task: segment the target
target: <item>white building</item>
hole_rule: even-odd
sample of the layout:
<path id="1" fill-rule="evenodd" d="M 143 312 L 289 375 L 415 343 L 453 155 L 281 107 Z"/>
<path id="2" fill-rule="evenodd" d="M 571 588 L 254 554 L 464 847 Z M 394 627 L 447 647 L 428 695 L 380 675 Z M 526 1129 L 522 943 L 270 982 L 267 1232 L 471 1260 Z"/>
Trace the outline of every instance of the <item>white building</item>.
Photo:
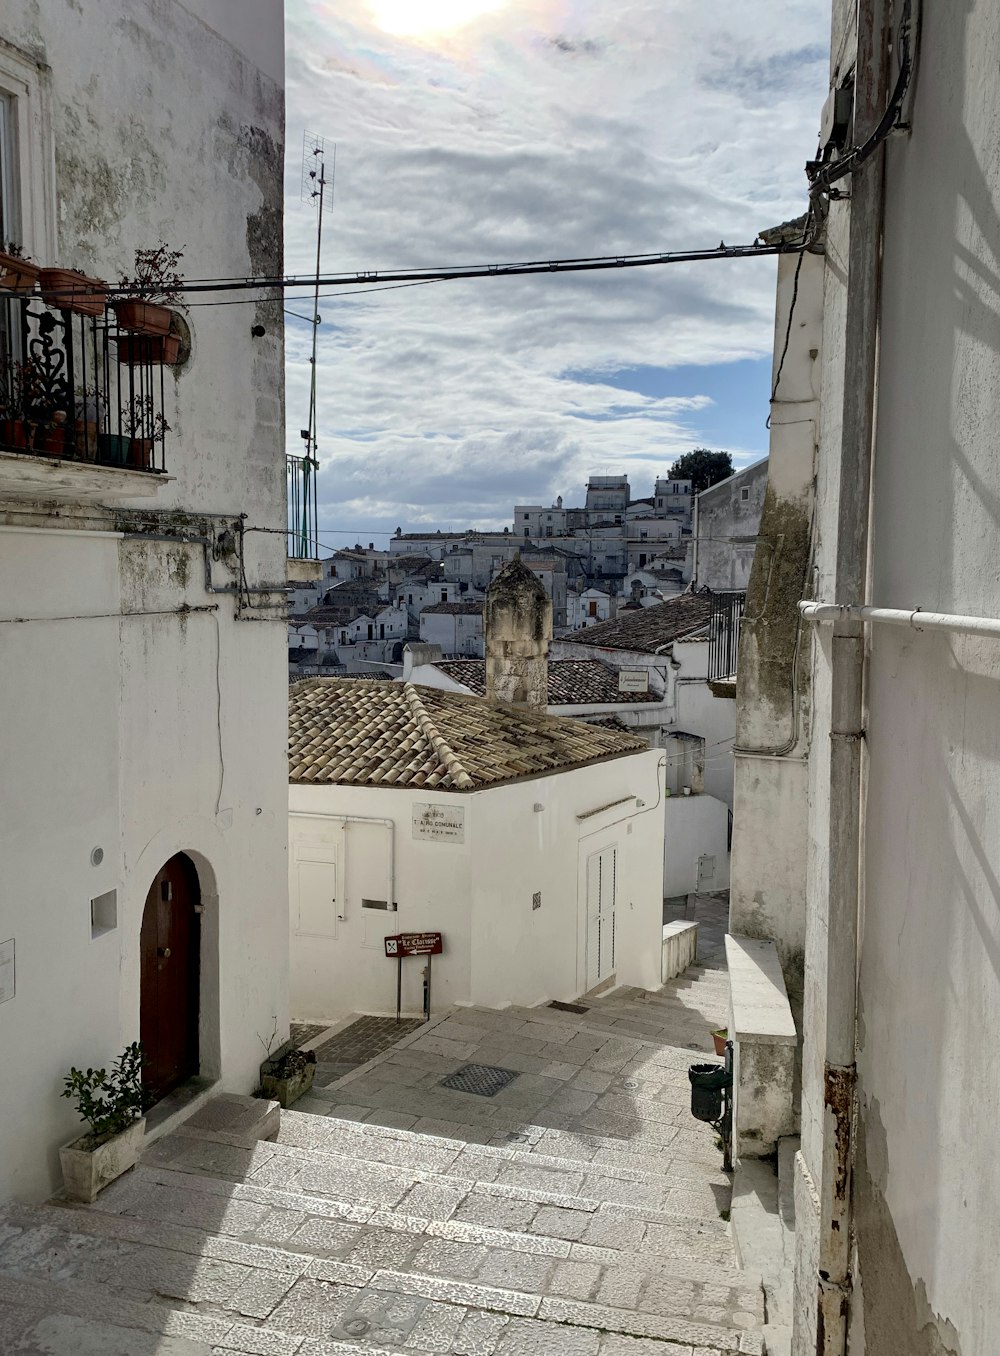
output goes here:
<path id="1" fill-rule="evenodd" d="M 442 932 L 445 950 L 432 961 L 432 1009 L 465 1002 L 494 1006 L 572 999 L 605 984 L 658 987 L 662 922 L 662 757 L 632 736 L 472 697 L 401 684 L 349 683 L 320 679 L 293 685 L 290 701 L 290 813 L 291 985 L 295 1014 L 326 1020 L 353 1010 L 392 1012 L 395 1005 L 396 964 L 385 956 L 384 937 L 401 932 Z M 402 1009 L 418 1013 L 423 1003 L 422 961 L 403 962 Z"/>
<path id="2" fill-rule="evenodd" d="M 190 308 L 177 363 L 165 376 L 162 414 L 172 428 L 152 449 L 156 466 L 110 464 L 112 444 L 90 437 L 74 389 L 64 388 L 61 454 L 38 456 L 8 441 L 0 449 L 0 677 L 8 714 L 0 726 L 0 852 L 5 878 L 0 897 L 0 1077 L 6 1090 L 0 1122 L 0 1197 L 41 1198 L 52 1192 L 58 1172 L 57 1147 L 81 1133 L 75 1111 L 58 1095 L 68 1067 L 109 1065 L 129 1042 L 142 1038 L 158 1117 L 188 1078 L 244 1093 L 257 1083 L 261 1033 L 287 1031 L 286 829 L 284 547 L 272 530 L 286 516 L 281 305 Z M 161 236 L 184 253 L 183 272 L 198 278 L 272 276 L 282 271 L 283 6 L 263 0 L 96 0 L 76 8 L 59 0 L 6 0 L 0 15 L 0 169 L 4 233 L 42 265 L 71 266 L 112 282 Z M 16 327 L 37 323 L 0 291 L 0 363 Z M 122 349 L 90 377 L 117 406 Z M 74 340 L 76 361 L 106 342 L 101 327 Z M 66 343 L 57 312 L 52 342 Z"/>
<path id="3" fill-rule="evenodd" d="M 768 481 L 768 458 L 763 459 L 714 484 L 696 496 L 694 528 L 687 547 L 692 555 L 691 578 L 692 587 L 706 587 L 716 591 L 745 591 L 749 580 Z"/>
<path id="4" fill-rule="evenodd" d="M 599 658 L 603 666 L 632 686 L 643 684 L 658 697 L 656 703 L 617 707 L 616 718 L 644 735 L 650 746 L 665 750 L 665 895 L 672 896 L 702 890 L 723 889 L 729 884 L 729 831 L 733 792 L 733 749 L 736 720 L 734 700 L 715 696 L 708 678 L 711 595 L 686 593 L 651 607 L 623 609 L 615 620 L 552 642 L 550 669 L 567 660 Z"/>
<path id="5" fill-rule="evenodd" d="M 441 602 L 422 609 L 419 620 L 420 639 L 423 643 L 438 646 L 444 655 L 480 658 L 484 657 L 483 600 L 479 598 L 452 602 Z"/>

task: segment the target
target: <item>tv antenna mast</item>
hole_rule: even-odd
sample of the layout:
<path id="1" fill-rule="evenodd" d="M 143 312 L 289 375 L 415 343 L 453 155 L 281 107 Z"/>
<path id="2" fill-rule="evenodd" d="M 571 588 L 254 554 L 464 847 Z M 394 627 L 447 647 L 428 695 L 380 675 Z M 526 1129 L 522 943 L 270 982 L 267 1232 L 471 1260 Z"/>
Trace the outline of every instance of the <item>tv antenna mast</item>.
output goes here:
<path id="1" fill-rule="evenodd" d="M 315 205 L 317 213 L 316 252 L 312 316 L 307 318 L 312 327 L 310 366 L 310 391 L 307 427 L 300 431 L 306 446 L 302 457 L 288 457 L 291 482 L 289 496 L 290 552 L 295 558 L 318 559 L 318 509 L 317 476 L 319 468 L 317 430 L 317 360 L 318 334 L 321 318 L 318 308 L 322 259 L 322 235 L 325 200 L 328 184 L 332 196 L 335 174 L 336 147 L 334 151 L 331 178 L 326 177 L 325 138 L 304 131 L 300 195 L 302 201 Z"/>

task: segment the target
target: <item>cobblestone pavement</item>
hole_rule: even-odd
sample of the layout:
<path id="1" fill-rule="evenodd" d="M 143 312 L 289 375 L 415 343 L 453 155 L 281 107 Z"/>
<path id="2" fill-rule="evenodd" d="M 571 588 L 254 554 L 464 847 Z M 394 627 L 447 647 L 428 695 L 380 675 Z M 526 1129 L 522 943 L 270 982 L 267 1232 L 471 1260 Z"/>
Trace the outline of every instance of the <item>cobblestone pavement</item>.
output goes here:
<path id="1" fill-rule="evenodd" d="M 736 1268 L 726 1222 L 730 1191 L 710 1129 L 690 1119 L 687 1062 L 709 1049 L 709 1031 L 725 1019 L 724 982 L 714 937 L 725 907 L 717 898 L 697 902 L 704 941 L 699 964 L 654 994 L 618 989 L 575 1015 L 551 1009 L 457 1009 L 384 1052 L 373 1065 L 309 1096 L 310 1113 L 283 1112 L 276 1142 L 258 1141 L 218 1130 L 220 1115 L 192 1122 L 151 1145 L 138 1168 L 111 1186 L 88 1208 L 10 1206 L 0 1213 L 0 1351 L 105 1352 L 112 1356 L 510 1356 L 762 1356 L 760 1277 Z M 470 1061 L 516 1070 L 517 1077 L 493 1098 L 441 1087 L 441 1080 Z"/>
<path id="2" fill-rule="evenodd" d="M 398 1024 L 393 1017 L 362 1016 L 315 1049 L 317 1063 L 316 1084 L 321 1087 L 328 1085 L 379 1055 L 422 1024 L 419 1019 L 401 1019 Z"/>
<path id="3" fill-rule="evenodd" d="M 298 1049 L 318 1036 L 326 1029 L 325 1025 L 294 1022 L 290 1022 L 290 1043 Z"/>

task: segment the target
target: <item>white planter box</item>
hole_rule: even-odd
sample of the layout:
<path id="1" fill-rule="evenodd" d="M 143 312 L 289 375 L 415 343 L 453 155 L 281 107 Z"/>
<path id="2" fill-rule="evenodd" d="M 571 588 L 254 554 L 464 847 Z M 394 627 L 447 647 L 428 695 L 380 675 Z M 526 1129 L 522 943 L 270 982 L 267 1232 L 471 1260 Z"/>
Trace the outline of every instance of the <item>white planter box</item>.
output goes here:
<path id="1" fill-rule="evenodd" d="M 136 1164 L 141 1153 L 145 1131 L 145 1116 L 136 1121 L 124 1131 L 93 1150 L 87 1150 L 77 1147 L 86 1136 L 78 1138 L 68 1145 L 61 1147 L 59 1152 L 63 1175 L 65 1193 L 69 1199 L 91 1203 L 102 1189 Z"/>

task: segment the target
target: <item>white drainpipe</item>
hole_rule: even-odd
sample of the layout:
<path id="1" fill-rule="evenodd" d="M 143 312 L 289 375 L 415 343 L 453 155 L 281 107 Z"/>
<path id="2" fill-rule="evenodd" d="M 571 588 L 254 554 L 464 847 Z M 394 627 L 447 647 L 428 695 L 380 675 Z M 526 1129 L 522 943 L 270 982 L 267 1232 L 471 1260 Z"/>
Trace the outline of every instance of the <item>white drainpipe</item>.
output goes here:
<path id="1" fill-rule="evenodd" d="M 823 1070 L 823 1119 L 818 1262 L 816 1276 L 816 1332 L 802 1335 L 819 1356 L 846 1356 L 851 1292 L 853 1128 L 856 1100 L 857 975 L 861 887 L 864 709 L 864 630 L 854 609 L 864 602 L 867 593 L 871 479 L 877 378 L 878 326 L 883 227 L 884 149 L 880 148 L 850 177 L 850 215 L 845 264 L 848 278 L 844 327 L 837 527 L 832 581 L 837 594 L 852 606 L 832 619 L 827 914 Z M 860 144 L 878 125 L 887 103 L 886 60 L 891 0 L 868 0 L 858 6 L 854 136 Z"/>
<path id="2" fill-rule="evenodd" d="M 292 810 L 289 817 L 315 819 L 341 823 L 345 825 L 354 824 L 380 825 L 386 828 L 388 836 L 387 853 L 387 906 L 389 911 L 393 911 L 395 906 L 394 891 L 394 835 L 395 821 L 390 818 L 380 818 L 364 816 L 333 814 Z M 342 922 L 346 917 L 346 907 L 347 897 L 345 888 L 342 895 L 342 913 L 337 915 Z M 346 871 L 343 884 L 346 888 Z"/>
<path id="3" fill-rule="evenodd" d="M 966 634 L 1000 639 L 1000 619 L 925 611 L 921 609 L 894 609 L 863 605 L 848 605 L 814 602 L 799 602 L 799 612 L 805 620 L 818 623 L 850 620 L 907 627 L 915 631 L 940 631 L 955 634 Z"/>

